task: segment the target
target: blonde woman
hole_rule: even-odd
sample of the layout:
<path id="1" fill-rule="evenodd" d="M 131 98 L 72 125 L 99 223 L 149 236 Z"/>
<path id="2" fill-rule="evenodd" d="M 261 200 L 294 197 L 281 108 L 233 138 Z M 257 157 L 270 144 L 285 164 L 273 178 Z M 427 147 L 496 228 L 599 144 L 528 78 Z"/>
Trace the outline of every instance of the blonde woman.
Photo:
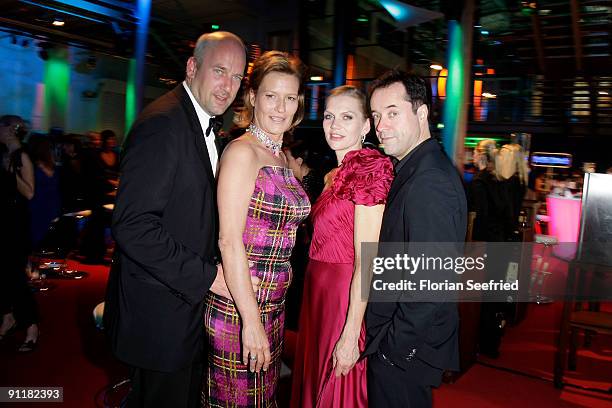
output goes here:
<path id="1" fill-rule="evenodd" d="M 330 407 L 367 407 L 366 360 L 357 361 L 364 348 L 365 334 L 363 319 L 367 302 L 361 299 L 361 242 L 378 242 L 384 207 L 393 176 L 391 160 L 375 150 L 361 148 L 370 127 L 364 96 L 359 90 L 351 86 L 342 86 L 332 90 L 326 101 L 326 107 L 323 117 L 323 128 L 327 143 L 336 155 L 338 166 L 325 176 L 325 188 L 313 207 L 312 220 L 314 229 L 310 250 L 310 260 L 306 272 L 295 361 L 293 371 L 292 408 Z"/>

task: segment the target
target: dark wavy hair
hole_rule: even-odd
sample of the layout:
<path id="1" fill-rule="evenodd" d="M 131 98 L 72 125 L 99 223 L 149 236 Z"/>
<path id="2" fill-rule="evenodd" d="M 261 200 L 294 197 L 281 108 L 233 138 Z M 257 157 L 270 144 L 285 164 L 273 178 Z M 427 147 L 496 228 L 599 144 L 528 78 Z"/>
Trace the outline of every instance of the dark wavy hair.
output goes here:
<path id="1" fill-rule="evenodd" d="M 430 113 L 431 101 L 431 88 L 425 79 L 415 74 L 405 72 L 397 69 L 393 69 L 385 73 L 370 84 L 368 95 L 368 110 L 371 114 L 371 107 L 369 102 L 375 90 L 388 87 L 396 83 L 402 83 L 406 93 L 407 101 L 411 102 L 413 113 L 416 113 L 417 109 L 422 105 L 426 105 Z"/>
<path id="2" fill-rule="evenodd" d="M 15 136 L 22 142 L 27 135 L 28 131 L 25 121 L 19 116 L 15 115 L 4 115 L 0 117 L 0 124 L 7 126 L 15 126 Z"/>

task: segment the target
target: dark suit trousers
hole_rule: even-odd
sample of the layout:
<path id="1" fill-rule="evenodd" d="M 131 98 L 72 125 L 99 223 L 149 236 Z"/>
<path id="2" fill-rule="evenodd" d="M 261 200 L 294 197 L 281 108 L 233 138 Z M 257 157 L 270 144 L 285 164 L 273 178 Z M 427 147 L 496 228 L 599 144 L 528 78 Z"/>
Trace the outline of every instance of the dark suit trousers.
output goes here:
<path id="1" fill-rule="evenodd" d="M 200 352 L 194 360 L 191 365 L 177 371 L 168 373 L 133 367 L 131 373 L 132 390 L 128 396 L 126 408 L 199 408 L 201 404 L 201 392 L 203 381 L 203 356 Z"/>
<path id="2" fill-rule="evenodd" d="M 377 353 L 368 356 L 367 382 L 368 400 L 368 406 L 371 408 L 428 408 L 432 406 L 431 387 L 415 383 L 414 377 L 409 376 L 407 372 L 383 360 Z"/>

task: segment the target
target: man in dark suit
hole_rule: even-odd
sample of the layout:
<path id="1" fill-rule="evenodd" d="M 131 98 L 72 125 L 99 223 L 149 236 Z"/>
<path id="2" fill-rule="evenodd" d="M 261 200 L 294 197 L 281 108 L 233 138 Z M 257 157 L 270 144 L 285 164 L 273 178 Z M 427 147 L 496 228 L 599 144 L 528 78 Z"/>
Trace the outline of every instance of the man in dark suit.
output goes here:
<path id="1" fill-rule="evenodd" d="M 377 135 L 386 153 L 398 159 L 395 168 L 396 176 L 391 186 L 381 227 L 379 257 L 385 242 L 425 243 L 434 242 L 463 242 L 465 237 L 467 212 L 465 194 L 458 172 L 435 140 L 431 138 L 428 120 L 428 85 L 425 80 L 417 76 L 394 70 L 387 73 L 372 83 L 370 90 L 370 105 Z M 368 355 L 368 398 L 370 407 L 431 407 L 431 387 L 440 385 L 443 370 L 458 370 L 458 315 L 455 303 L 428 301 L 371 302 L 368 306 L 366 317 L 368 341 L 364 355 Z"/>
<path id="2" fill-rule="evenodd" d="M 109 279 L 106 298 L 105 323 L 114 353 L 121 360 L 131 366 L 132 391 L 128 398 L 128 407 L 199 407 L 203 368 L 203 301 L 208 289 L 229 298 L 221 270 L 217 273 L 216 258 L 218 237 L 215 176 L 218 158 L 215 143 L 214 117 L 223 114 L 234 100 L 244 74 L 246 54 L 243 42 L 233 34 L 224 31 L 202 35 L 198 40 L 193 55 L 187 62 L 185 82 L 149 105 L 136 120 L 128 137 L 121 163 L 121 178 L 113 217 L 112 230 L 117 247 Z"/>

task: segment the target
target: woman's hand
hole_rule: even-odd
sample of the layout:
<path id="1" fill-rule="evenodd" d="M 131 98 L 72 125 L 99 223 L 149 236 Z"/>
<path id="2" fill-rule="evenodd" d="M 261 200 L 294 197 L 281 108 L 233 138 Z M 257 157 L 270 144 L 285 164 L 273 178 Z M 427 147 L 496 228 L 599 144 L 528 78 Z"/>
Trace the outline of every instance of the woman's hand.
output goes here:
<path id="1" fill-rule="evenodd" d="M 342 375 L 347 375 L 349 371 L 353 368 L 360 356 L 358 345 L 358 336 L 346 336 L 343 334 L 335 346 L 333 354 L 333 365 L 335 369 L 336 378 Z"/>
<path id="2" fill-rule="evenodd" d="M 268 338 L 261 322 L 257 321 L 252 324 L 244 323 L 242 330 L 242 359 L 244 364 L 249 366 L 249 370 L 253 372 L 258 372 L 262 369 L 266 372 L 271 362 L 271 356 Z"/>

